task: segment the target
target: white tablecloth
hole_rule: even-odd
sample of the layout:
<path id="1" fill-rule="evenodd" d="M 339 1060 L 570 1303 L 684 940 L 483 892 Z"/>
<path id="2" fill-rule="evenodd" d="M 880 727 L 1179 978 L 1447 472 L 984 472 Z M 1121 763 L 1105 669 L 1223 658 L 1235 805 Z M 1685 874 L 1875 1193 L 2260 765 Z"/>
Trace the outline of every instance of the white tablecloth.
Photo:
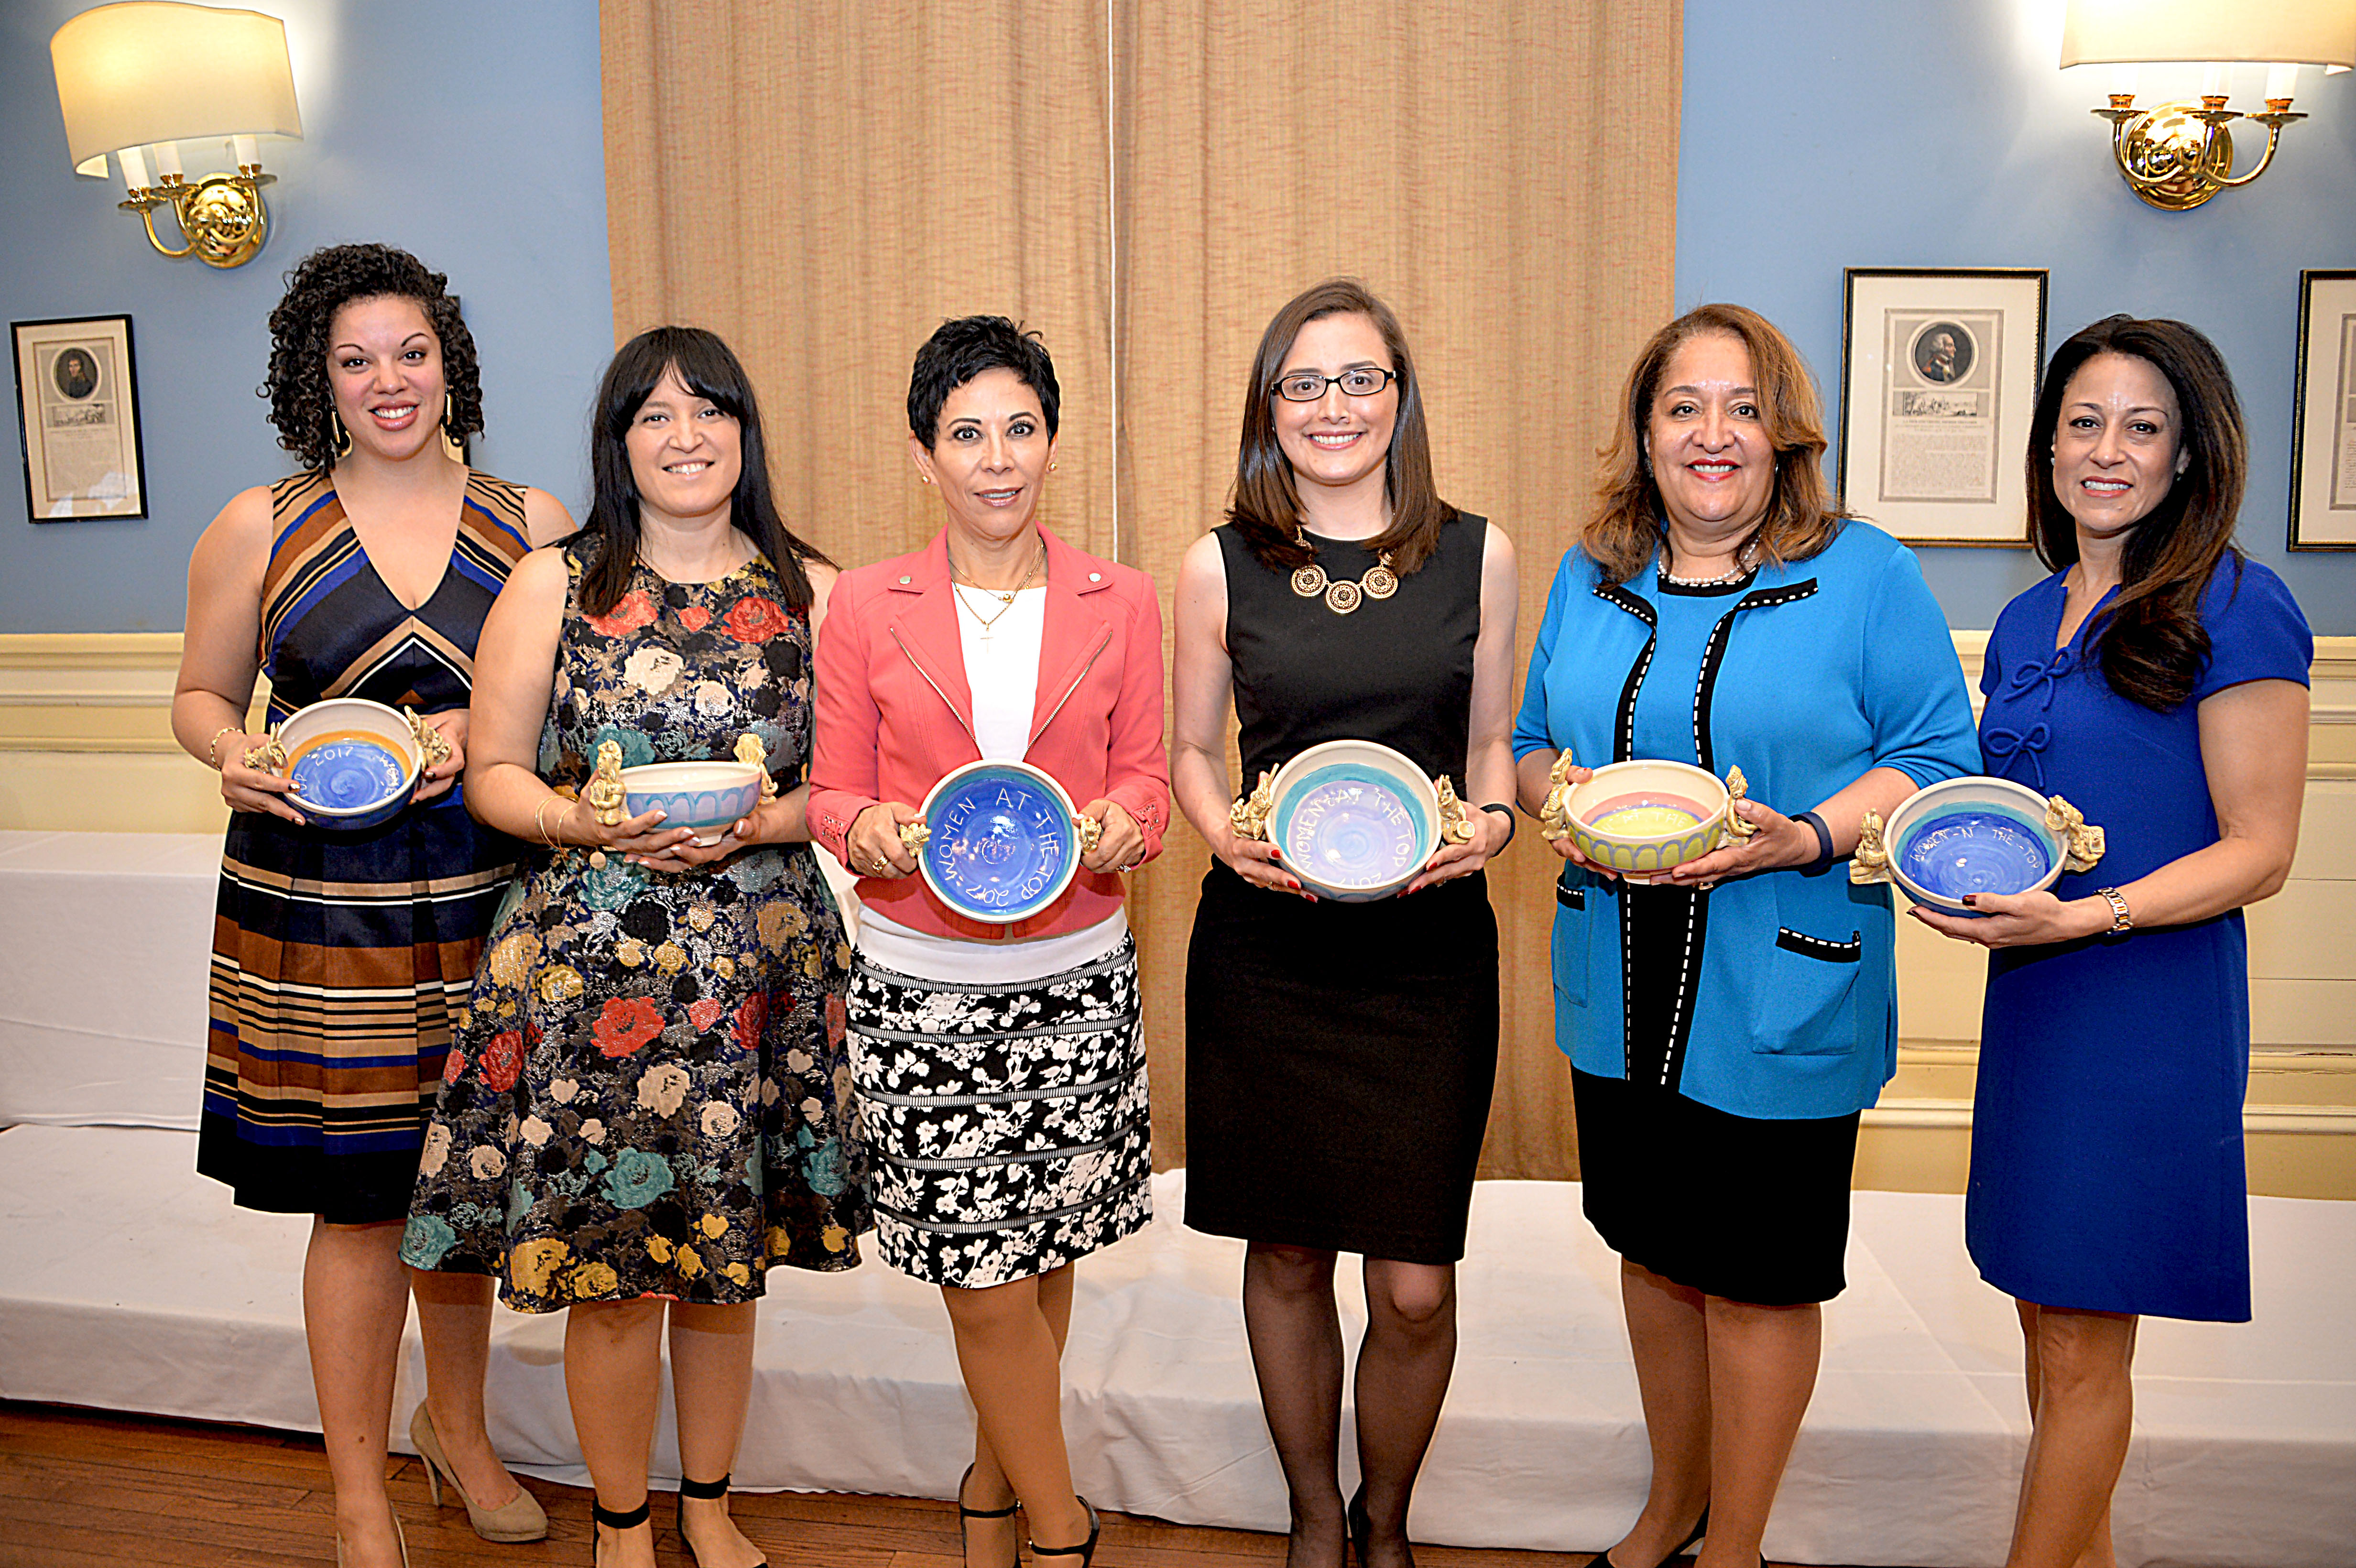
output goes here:
<path id="1" fill-rule="evenodd" d="M 216 835 L 0 831 L 0 1123 L 194 1128 L 198 1123 L 207 1021 L 207 981 L 220 847 Z"/>

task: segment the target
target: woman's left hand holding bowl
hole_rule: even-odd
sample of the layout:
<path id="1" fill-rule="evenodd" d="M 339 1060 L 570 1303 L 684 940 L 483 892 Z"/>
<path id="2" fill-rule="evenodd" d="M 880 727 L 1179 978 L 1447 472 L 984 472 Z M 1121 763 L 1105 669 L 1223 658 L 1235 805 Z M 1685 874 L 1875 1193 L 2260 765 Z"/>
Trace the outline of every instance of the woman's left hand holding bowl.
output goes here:
<path id="1" fill-rule="evenodd" d="M 423 770 L 412 799 L 420 802 L 434 799 L 448 792 L 464 769 L 466 762 L 466 744 L 469 730 L 470 709 L 455 709 L 423 716 L 424 721 L 437 731 L 448 746 L 449 755 L 444 762 L 431 763 Z"/>
<path id="2" fill-rule="evenodd" d="M 1082 866 L 1090 871 L 1120 873 L 1133 869 L 1145 855 L 1145 839 L 1141 829 L 1126 809 L 1109 799 L 1099 798 L 1081 808 L 1081 816 L 1098 821 L 1102 829 L 1095 848 L 1082 856 Z"/>
<path id="3" fill-rule="evenodd" d="M 1756 800 L 1745 798 L 1732 802 L 1732 811 L 1759 829 L 1747 839 L 1730 839 L 1710 852 L 1684 862 L 1653 880 L 1680 886 L 1712 886 L 1719 880 L 1773 869 L 1809 865 L 1818 859 L 1820 844 L 1815 830 L 1808 824 L 1785 816 Z"/>

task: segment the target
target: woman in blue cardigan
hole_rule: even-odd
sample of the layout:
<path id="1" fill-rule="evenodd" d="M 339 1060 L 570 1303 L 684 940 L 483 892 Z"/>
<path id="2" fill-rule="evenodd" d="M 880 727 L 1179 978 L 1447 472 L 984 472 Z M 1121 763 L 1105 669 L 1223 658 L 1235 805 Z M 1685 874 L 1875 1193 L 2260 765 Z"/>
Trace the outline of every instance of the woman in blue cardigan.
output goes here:
<path id="1" fill-rule="evenodd" d="M 1945 624 L 1912 553 L 1874 527 L 1834 511 L 1824 490 L 1819 408 L 1806 367 L 1778 330 L 1746 308 L 1712 304 L 1656 333 L 1630 372 L 1596 513 L 1555 576 L 1514 739 L 1523 806 L 1537 811 L 1559 752 L 1571 752 L 1574 782 L 1605 763 L 1644 757 L 1744 772 L 1751 796 L 1735 807 L 1756 833 L 1642 884 L 1588 863 L 1566 837 L 1552 943 L 1558 1044 L 1571 1057 L 1585 1214 L 1622 1259 L 1622 1296 L 1654 1460 L 1647 1504 L 1601 1568 L 1651 1568 L 1703 1539 L 1699 1568 L 1751 1568 L 1818 1366 L 1821 1303 L 1840 1292 L 1858 1120 L 1895 1069 L 1894 923 L 1887 888 L 1852 886 L 1837 861 L 1853 848 L 1865 810 L 1887 813 L 1921 786 L 1973 771 L 1978 757 L 1962 674 Z"/>

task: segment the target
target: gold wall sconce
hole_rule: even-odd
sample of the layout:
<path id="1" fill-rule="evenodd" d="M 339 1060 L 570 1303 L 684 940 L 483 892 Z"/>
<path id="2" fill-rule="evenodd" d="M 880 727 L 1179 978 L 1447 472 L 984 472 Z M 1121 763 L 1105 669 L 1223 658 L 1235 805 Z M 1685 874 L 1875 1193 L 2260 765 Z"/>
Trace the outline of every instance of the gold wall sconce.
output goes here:
<path id="1" fill-rule="evenodd" d="M 2068 0 L 2060 65 L 2107 64 L 2114 67 L 2108 107 L 2092 111 L 2112 123 L 2114 157 L 2122 177 L 2145 203 L 2166 211 L 2189 211 L 2224 189 L 2251 184 L 2271 165 L 2284 126 L 2308 116 L 2291 111 L 2296 73 L 2305 64 L 2336 74 L 2356 66 L 2356 5 L 2349 0 Z M 2205 68 L 2200 102 L 2170 101 L 2147 109 L 2136 108 L 2136 70 L 2141 66 L 2187 63 Z M 2226 67 L 2249 62 L 2266 63 L 2265 112 L 2249 113 L 2228 109 Z M 2265 151 L 2245 173 L 2234 175 L 2235 150 L 2227 125 L 2237 118 L 2265 127 Z"/>
<path id="2" fill-rule="evenodd" d="M 129 0 L 70 17 L 51 37 L 52 60 L 70 157 L 77 173 L 105 178 L 107 154 L 114 154 L 129 197 L 121 207 L 140 216 L 154 249 L 175 260 L 191 255 L 215 268 L 235 268 L 254 257 L 266 238 L 268 214 L 259 188 L 274 179 L 262 169 L 257 137 L 267 134 L 300 139 L 302 133 L 283 22 L 254 12 L 152 0 Z M 236 172 L 207 175 L 191 184 L 183 172 L 177 142 L 222 138 L 233 146 Z M 175 250 L 155 229 L 154 208 L 170 207 L 185 242 Z"/>

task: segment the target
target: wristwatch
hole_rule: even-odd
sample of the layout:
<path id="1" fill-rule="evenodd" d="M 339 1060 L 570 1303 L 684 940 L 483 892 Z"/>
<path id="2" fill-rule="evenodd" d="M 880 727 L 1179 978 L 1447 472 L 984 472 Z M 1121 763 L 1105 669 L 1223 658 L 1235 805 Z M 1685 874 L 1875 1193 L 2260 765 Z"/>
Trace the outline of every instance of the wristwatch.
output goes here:
<path id="1" fill-rule="evenodd" d="M 2119 933 L 2130 931 L 2134 924 L 2127 903 L 2121 892 L 2116 888 L 2101 888 L 2096 891 L 2098 895 L 2107 901 L 2113 911 L 2113 921 L 2108 933 Z"/>

